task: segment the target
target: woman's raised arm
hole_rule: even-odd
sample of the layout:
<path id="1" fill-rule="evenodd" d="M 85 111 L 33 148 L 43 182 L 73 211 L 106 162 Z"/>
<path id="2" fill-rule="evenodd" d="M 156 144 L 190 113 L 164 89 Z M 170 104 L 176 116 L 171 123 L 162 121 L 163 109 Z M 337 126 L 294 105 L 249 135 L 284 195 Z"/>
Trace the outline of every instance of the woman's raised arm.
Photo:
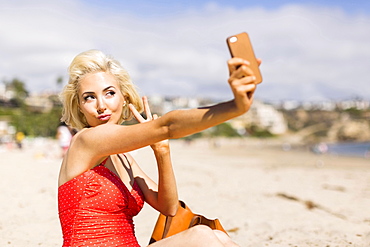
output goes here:
<path id="1" fill-rule="evenodd" d="M 111 124 L 105 124 L 86 130 L 81 136 L 81 140 L 85 143 L 89 143 L 90 151 L 95 152 L 101 157 L 116 153 L 121 153 L 137 149 L 165 139 L 173 139 L 180 138 L 195 133 L 224 122 L 228 120 L 241 115 L 248 111 L 253 101 L 253 97 L 256 87 L 254 75 L 249 66 L 248 61 L 238 58 L 233 58 L 228 61 L 228 66 L 230 73 L 228 81 L 234 96 L 233 100 L 217 104 L 212 106 L 181 110 L 175 110 L 165 114 L 160 118 L 153 121 L 135 125 L 127 126 L 123 126 Z M 134 115 L 139 114 L 131 104 L 130 108 Z"/>

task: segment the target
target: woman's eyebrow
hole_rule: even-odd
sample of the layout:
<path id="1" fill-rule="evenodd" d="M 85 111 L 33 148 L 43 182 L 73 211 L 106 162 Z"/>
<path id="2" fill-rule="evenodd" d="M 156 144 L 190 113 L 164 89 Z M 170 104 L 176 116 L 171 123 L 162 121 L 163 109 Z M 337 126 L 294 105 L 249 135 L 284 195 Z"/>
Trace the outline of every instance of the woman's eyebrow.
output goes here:
<path id="1" fill-rule="evenodd" d="M 107 87 L 102 91 L 106 91 L 110 89 L 111 88 L 115 89 L 116 88 L 112 85 Z"/>
<path id="2" fill-rule="evenodd" d="M 88 91 L 84 92 L 80 95 L 82 96 L 86 94 L 94 94 L 94 92 L 91 92 Z"/>
<path id="3" fill-rule="evenodd" d="M 102 91 L 106 91 L 110 89 L 111 88 L 115 89 L 116 88 L 112 85 L 110 86 L 109 86 L 103 89 Z M 80 95 L 83 96 L 85 94 L 94 94 L 94 92 L 90 91 L 92 92 L 89 91 L 85 91 L 87 92 L 84 92 Z"/>

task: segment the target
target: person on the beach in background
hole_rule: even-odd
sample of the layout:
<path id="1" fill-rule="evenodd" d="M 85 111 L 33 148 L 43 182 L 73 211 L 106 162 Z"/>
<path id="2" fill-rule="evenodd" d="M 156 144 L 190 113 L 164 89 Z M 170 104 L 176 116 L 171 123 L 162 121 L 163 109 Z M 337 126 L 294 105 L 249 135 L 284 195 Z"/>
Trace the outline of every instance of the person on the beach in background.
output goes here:
<path id="1" fill-rule="evenodd" d="M 249 62 L 239 58 L 233 58 L 228 61 L 230 76 L 228 80 L 234 96 L 233 100 L 208 107 L 172 111 L 159 118 L 152 117 L 146 98 L 141 99 L 127 73 L 116 60 L 94 49 L 77 55 L 69 67 L 69 81 L 61 94 L 63 105 L 63 113 L 62 120 L 79 131 L 73 138 L 70 146 L 62 162 L 58 183 L 58 206 L 64 241 L 62 246 L 139 246 L 134 231 L 133 216 L 137 215 L 146 202 L 164 215 L 176 215 L 178 203 L 177 189 L 170 159 L 168 142 L 163 140 L 183 137 L 216 125 L 243 114 L 250 109 L 256 87 L 254 75 L 249 66 Z M 195 226 L 181 233 L 154 243 L 149 246 L 213 246 L 237 246 L 225 233 L 203 226 Z M 158 171 L 158 185 L 146 175 L 128 152 L 148 145 L 152 147 L 157 161 Z M 141 123 L 126 126 L 121 123 L 132 118 L 136 118 Z M 139 114 L 145 108 L 146 120 Z"/>
<path id="2" fill-rule="evenodd" d="M 70 145 L 71 139 L 72 141 L 73 134 L 72 130 L 65 122 L 61 122 L 58 127 L 56 137 L 58 141 L 58 143 L 61 149 L 61 157 L 63 158 L 67 151 Z"/>
<path id="3" fill-rule="evenodd" d="M 22 132 L 17 132 L 16 135 L 15 139 L 16 141 L 17 147 L 20 149 L 24 148 L 23 147 L 23 141 L 25 137 L 25 134 Z"/>

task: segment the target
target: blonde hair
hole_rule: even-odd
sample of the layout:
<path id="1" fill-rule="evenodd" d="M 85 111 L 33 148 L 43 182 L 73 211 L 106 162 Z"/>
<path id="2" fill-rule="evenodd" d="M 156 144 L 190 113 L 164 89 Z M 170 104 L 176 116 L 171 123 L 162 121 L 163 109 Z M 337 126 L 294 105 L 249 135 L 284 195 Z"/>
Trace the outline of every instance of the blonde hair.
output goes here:
<path id="1" fill-rule="evenodd" d="M 120 90 L 124 98 L 128 102 L 123 107 L 122 114 L 119 123 L 122 123 L 123 121 L 132 119 L 133 115 L 129 109 L 127 104 L 131 103 L 141 113 L 143 109 L 142 101 L 127 71 L 122 67 L 118 61 L 98 50 L 90 50 L 79 54 L 75 57 L 69 67 L 69 82 L 64 88 L 60 95 L 60 98 L 63 104 L 63 108 L 61 121 L 65 122 L 72 127 L 79 129 L 89 127 L 85 117 L 81 112 L 79 108 L 79 99 L 78 94 L 80 82 L 87 74 L 101 72 L 105 72 L 114 76 L 120 86 Z"/>

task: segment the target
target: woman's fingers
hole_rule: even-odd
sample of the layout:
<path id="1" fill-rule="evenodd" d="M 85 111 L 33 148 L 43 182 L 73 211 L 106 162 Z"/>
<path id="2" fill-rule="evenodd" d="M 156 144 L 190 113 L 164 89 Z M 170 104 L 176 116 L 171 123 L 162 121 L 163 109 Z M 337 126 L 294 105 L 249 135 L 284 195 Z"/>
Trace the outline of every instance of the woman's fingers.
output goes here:
<path id="1" fill-rule="evenodd" d="M 250 65 L 249 61 L 239 58 L 236 57 L 229 60 L 228 61 L 228 66 L 230 74 L 231 75 L 236 72 L 238 73 L 234 75 L 236 78 L 240 78 L 244 76 L 252 75 L 254 74 L 250 67 Z M 255 60 L 257 60 L 258 66 L 260 66 L 262 62 L 262 60 L 258 58 Z"/>
<path id="2" fill-rule="evenodd" d="M 258 58 L 256 59 L 259 66 L 261 65 L 262 61 L 260 58 Z"/>
<path id="3" fill-rule="evenodd" d="M 153 120 L 153 119 L 157 119 L 158 117 L 156 114 L 152 115 L 148 101 L 147 97 L 145 96 L 142 97 L 143 102 L 145 115 L 146 115 L 146 119 L 142 116 L 132 104 L 129 104 L 129 108 L 133 114 L 137 121 L 141 123 Z"/>
<path id="4" fill-rule="evenodd" d="M 230 74 L 230 75 L 240 67 L 243 65 L 249 66 L 251 64 L 248 61 L 240 58 L 235 57 L 233 58 L 228 60 L 228 66 Z"/>
<path id="5" fill-rule="evenodd" d="M 253 83 L 249 84 L 240 84 L 235 86 L 235 94 L 238 95 L 242 96 L 247 95 L 249 99 L 250 97 L 254 92 L 256 89 L 256 85 Z"/>
<path id="6" fill-rule="evenodd" d="M 242 112 L 246 112 L 249 109 L 254 97 L 254 93 L 256 89 L 256 78 L 254 74 L 249 65 L 249 62 L 240 58 L 233 58 L 228 61 L 228 65 L 230 73 L 230 76 L 228 80 L 234 95 L 234 100 L 238 109 Z M 262 60 L 257 60 L 258 64 Z"/>
<path id="7" fill-rule="evenodd" d="M 236 79 L 240 79 L 247 76 L 253 76 L 254 74 L 252 70 L 249 65 L 250 65 L 248 61 L 240 58 L 233 58 L 228 61 L 228 65 L 230 74 L 230 80 Z"/>
<path id="8" fill-rule="evenodd" d="M 128 106 L 131 111 L 136 119 L 137 119 L 138 123 L 139 121 L 140 123 L 145 121 L 145 120 L 137 110 L 132 104 L 129 104 Z"/>
<path id="9" fill-rule="evenodd" d="M 143 96 L 142 99 L 143 101 L 145 114 L 147 118 L 147 120 L 152 120 L 152 116 L 148 101 L 147 97 L 145 96 Z"/>

